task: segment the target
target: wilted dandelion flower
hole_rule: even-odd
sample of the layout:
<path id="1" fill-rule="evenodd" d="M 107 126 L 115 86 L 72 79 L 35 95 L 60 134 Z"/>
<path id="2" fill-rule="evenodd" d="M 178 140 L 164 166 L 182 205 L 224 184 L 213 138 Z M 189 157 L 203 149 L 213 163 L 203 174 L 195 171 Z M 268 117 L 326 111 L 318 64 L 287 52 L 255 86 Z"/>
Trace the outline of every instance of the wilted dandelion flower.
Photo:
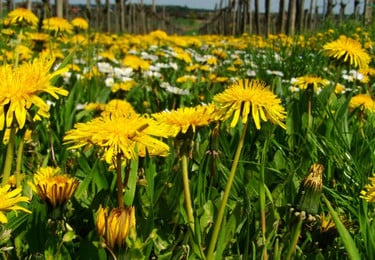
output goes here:
<path id="1" fill-rule="evenodd" d="M 73 26 L 65 19 L 61 17 L 53 17 L 43 20 L 43 24 L 42 28 L 47 31 L 54 33 L 64 33 L 71 34 L 73 29 Z"/>
<path id="2" fill-rule="evenodd" d="M 331 57 L 335 59 L 354 66 L 355 67 L 363 68 L 367 68 L 371 60 L 370 55 L 364 50 L 359 42 L 351 38 L 347 37 L 343 35 L 336 40 L 328 43 L 323 46 L 323 50 L 325 51 L 326 56 Z"/>
<path id="3" fill-rule="evenodd" d="M 319 91 L 321 87 L 325 87 L 330 84 L 329 80 L 321 78 L 321 77 L 309 75 L 304 76 L 298 77 L 291 81 L 293 85 L 293 86 L 298 87 L 298 88 L 303 90 L 306 89 L 311 86 L 313 88 L 315 92 Z"/>
<path id="4" fill-rule="evenodd" d="M 100 205 L 97 213 L 97 217 L 96 224 L 97 230 L 100 236 L 104 239 L 106 246 L 113 250 L 114 248 L 120 249 L 125 247 L 125 241 L 127 237 L 135 235 L 136 222 L 135 213 L 135 208 L 131 207 L 123 208 L 125 207 L 118 208 L 114 208 L 108 215 L 109 208 L 104 208 Z"/>
<path id="5" fill-rule="evenodd" d="M 38 195 L 41 199 L 54 208 L 60 206 L 62 206 L 72 197 L 78 186 L 79 182 L 78 180 L 66 174 L 62 174 L 59 168 L 49 167 L 41 167 L 34 175 L 33 184 L 29 184 L 32 188 Z"/>
<path id="6" fill-rule="evenodd" d="M 79 17 L 75 18 L 71 21 L 71 23 L 75 28 L 83 30 L 87 30 L 89 26 L 88 22 L 83 18 Z"/>
<path id="7" fill-rule="evenodd" d="M 223 92 L 214 96 L 213 100 L 217 105 L 219 109 L 219 113 L 224 115 L 224 120 L 232 117 L 231 127 L 235 127 L 239 121 L 240 115 L 242 118 L 242 122 L 246 123 L 248 119 L 249 115 L 251 115 L 253 119 L 257 129 L 261 128 L 260 122 L 269 120 L 285 129 L 286 127 L 283 122 L 286 118 L 286 112 L 284 108 L 281 104 L 281 100 L 267 87 L 265 83 L 257 80 L 250 80 L 246 79 L 237 82 L 232 85 Z"/>
<path id="8" fill-rule="evenodd" d="M 71 149 L 82 147 L 88 145 L 94 145 L 102 149 L 104 154 L 104 158 L 107 163 L 112 164 L 115 157 L 119 155 L 126 159 L 132 159 L 136 158 L 136 149 L 140 155 L 145 155 L 146 150 L 151 155 L 167 156 L 169 150 L 169 146 L 154 137 L 167 137 L 171 135 L 171 130 L 157 123 L 156 121 L 146 117 L 135 114 L 130 114 L 127 116 L 120 116 L 108 115 L 99 117 L 85 123 L 77 123 L 74 129 L 67 132 L 64 138 L 66 144 L 71 145 Z"/>
<path id="9" fill-rule="evenodd" d="M 370 182 L 370 184 L 366 184 L 364 188 L 360 193 L 360 197 L 368 202 L 375 202 L 375 173 L 373 177 L 369 177 L 368 179 Z"/>
<path id="10" fill-rule="evenodd" d="M 349 107 L 353 109 L 359 107 L 363 110 L 367 110 L 371 112 L 375 112 L 375 102 L 369 95 L 363 94 L 359 94 L 357 95 L 352 97 L 349 104 Z"/>
<path id="11" fill-rule="evenodd" d="M 7 17 L 9 20 L 10 24 L 15 25 L 22 26 L 27 25 L 32 26 L 36 26 L 38 22 L 38 18 L 37 17 L 34 13 L 27 9 L 23 8 L 19 8 L 15 9 L 9 13 L 8 13 Z"/>
<path id="12" fill-rule="evenodd" d="M 9 128 L 13 123 L 17 123 L 19 128 L 23 128 L 25 123 L 28 111 L 32 105 L 34 105 L 39 108 L 37 115 L 44 117 L 48 117 L 49 105 L 41 98 L 38 95 L 42 93 L 47 93 L 57 99 L 59 98 L 59 95 L 67 95 L 69 92 L 61 88 L 55 87 L 50 84 L 50 80 L 55 76 L 61 74 L 64 70 L 58 70 L 52 73 L 49 72 L 52 66 L 54 61 L 45 57 L 41 57 L 29 63 L 24 63 L 15 68 L 11 65 L 4 65 L 0 67 L 0 130 L 4 129 L 4 125 Z"/>
<path id="13" fill-rule="evenodd" d="M 31 211 L 21 206 L 17 205 L 18 203 L 23 202 L 29 202 L 29 199 L 26 197 L 21 195 L 22 191 L 22 188 L 17 188 L 13 190 L 11 190 L 11 186 L 7 184 L 0 188 L 0 223 L 7 223 L 8 221 L 6 214 L 6 212 L 13 210 L 16 211 L 22 211 L 27 213 L 31 213 Z"/>
<path id="14" fill-rule="evenodd" d="M 298 202 L 296 206 L 297 210 L 301 212 L 303 211 L 309 214 L 317 214 L 319 207 L 323 184 L 322 179 L 324 168 L 323 164 L 318 163 L 314 163 L 310 168 L 306 177 L 302 180 L 297 197 Z"/>

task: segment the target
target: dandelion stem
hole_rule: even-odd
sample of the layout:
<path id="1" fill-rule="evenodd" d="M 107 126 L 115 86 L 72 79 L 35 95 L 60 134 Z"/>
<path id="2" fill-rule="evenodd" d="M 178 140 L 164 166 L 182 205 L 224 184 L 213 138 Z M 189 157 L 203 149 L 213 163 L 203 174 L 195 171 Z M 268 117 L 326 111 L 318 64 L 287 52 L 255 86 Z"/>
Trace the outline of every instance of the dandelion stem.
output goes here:
<path id="1" fill-rule="evenodd" d="M 266 222 L 265 197 L 265 191 L 264 170 L 264 166 L 266 158 L 265 159 L 266 152 L 266 148 L 268 144 L 268 142 L 267 141 L 263 149 L 261 169 L 260 173 L 261 181 L 259 188 L 259 196 L 261 220 L 262 238 L 262 242 L 264 246 L 263 251 L 263 259 L 268 259 L 267 253 L 267 249 L 266 226 Z"/>
<path id="2" fill-rule="evenodd" d="M 25 134 L 21 139 L 18 145 L 17 153 L 16 164 L 15 174 L 16 178 L 16 186 L 19 187 L 21 182 L 20 174 L 21 174 L 22 157 L 23 157 L 24 144 Z"/>
<path id="3" fill-rule="evenodd" d="M 187 155 L 183 154 L 181 159 L 182 165 L 182 173 L 184 190 L 184 194 L 185 198 L 186 208 L 189 224 L 193 233 L 195 232 L 194 218 L 192 204 L 190 190 L 189 185 L 188 170 Z"/>
<path id="4" fill-rule="evenodd" d="M 302 223 L 304 218 L 303 217 L 301 213 L 298 217 L 297 215 L 298 220 L 296 221 L 298 221 L 295 227 L 294 231 L 292 235 L 292 238 L 290 246 L 288 250 L 286 258 L 287 260 L 291 259 L 294 254 L 296 250 L 297 245 L 301 231 Z"/>
<path id="5" fill-rule="evenodd" d="M 115 166 L 116 170 L 116 175 L 117 179 L 116 180 L 117 192 L 118 204 L 119 208 L 120 208 L 124 207 L 123 192 L 122 174 L 121 167 L 122 162 L 121 161 L 121 154 L 118 153 L 116 157 L 116 162 Z"/>
<path id="6" fill-rule="evenodd" d="M 246 130 L 248 125 L 248 121 L 243 127 L 241 135 L 234 158 L 225 189 L 222 201 L 219 210 L 215 223 L 214 229 L 212 235 L 209 246 L 207 255 L 207 259 L 214 259 L 213 257 L 215 248 L 219 233 L 221 229 L 221 226 L 224 215 L 225 210 L 227 201 L 229 197 L 230 192 L 234 177 L 238 164 L 245 138 L 246 134 Z"/>
<path id="7" fill-rule="evenodd" d="M 7 183 L 10 176 L 14 154 L 15 140 L 16 128 L 13 126 L 11 126 L 10 131 L 9 141 L 8 142 L 6 155 L 3 172 L 1 186 L 3 186 Z"/>

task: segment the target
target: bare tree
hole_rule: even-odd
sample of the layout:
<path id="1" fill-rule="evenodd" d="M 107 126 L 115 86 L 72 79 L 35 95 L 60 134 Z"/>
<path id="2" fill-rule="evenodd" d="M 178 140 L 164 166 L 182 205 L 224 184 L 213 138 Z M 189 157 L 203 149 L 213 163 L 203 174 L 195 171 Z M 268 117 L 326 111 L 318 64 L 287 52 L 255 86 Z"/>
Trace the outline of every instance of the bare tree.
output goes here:
<path id="1" fill-rule="evenodd" d="M 255 24 L 256 34 L 260 35 L 260 17 L 259 10 L 260 12 L 259 7 L 259 0 L 255 0 Z"/>
<path id="2" fill-rule="evenodd" d="M 63 17 L 63 0 L 57 0 L 55 1 L 56 7 L 56 16 L 59 17 Z"/>
<path id="3" fill-rule="evenodd" d="M 309 15 L 308 20 L 309 28 L 310 30 L 314 28 L 315 28 L 314 23 L 315 23 L 314 8 L 314 0 L 310 0 Z"/>
<path id="4" fill-rule="evenodd" d="M 285 33 L 285 22 L 286 18 L 285 7 L 285 0 L 280 0 L 279 2 L 279 6 L 278 23 L 278 32 L 281 33 Z"/>
<path id="5" fill-rule="evenodd" d="M 333 10 L 334 8 L 337 4 L 336 0 L 335 2 L 332 0 L 328 0 L 327 5 L 327 10 L 325 16 L 327 19 L 331 19 L 333 15 Z"/>
<path id="6" fill-rule="evenodd" d="M 266 0 L 265 5 L 266 11 L 265 9 L 266 13 L 266 27 L 265 34 L 266 36 L 271 33 L 271 14 L 270 10 L 271 6 L 270 0 Z"/>
<path id="7" fill-rule="evenodd" d="M 288 35 L 293 36 L 294 36 L 295 32 L 296 13 L 296 0 L 289 0 L 288 13 Z"/>
<path id="8" fill-rule="evenodd" d="M 365 25 L 368 25 L 372 23 L 372 19 L 373 13 L 372 15 L 373 9 L 373 0 L 367 0 L 365 1 L 364 14 L 364 21 Z"/>
<path id="9" fill-rule="evenodd" d="M 305 1 L 303 0 L 297 0 L 297 12 L 296 14 L 297 18 L 298 30 L 301 31 L 303 30 L 304 22 L 304 9 Z"/>
<path id="10" fill-rule="evenodd" d="M 341 0 L 340 5 L 339 19 L 341 23 L 344 19 L 345 15 L 345 10 L 348 3 L 343 1 L 344 0 Z"/>

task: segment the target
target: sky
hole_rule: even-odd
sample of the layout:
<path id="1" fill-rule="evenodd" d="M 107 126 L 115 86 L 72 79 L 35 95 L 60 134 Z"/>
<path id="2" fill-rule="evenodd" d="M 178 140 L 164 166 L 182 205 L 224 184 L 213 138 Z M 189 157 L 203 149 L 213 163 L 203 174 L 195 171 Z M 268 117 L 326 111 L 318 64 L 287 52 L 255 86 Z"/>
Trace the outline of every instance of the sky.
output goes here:
<path id="1" fill-rule="evenodd" d="M 215 5 L 219 5 L 220 0 L 156 0 L 156 5 L 175 5 L 186 6 L 190 8 L 215 9 Z M 346 11 L 351 13 L 353 9 L 354 1 L 353 0 L 343 0 L 344 3 L 347 3 Z M 279 5 L 279 0 L 271 0 L 271 10 L 277 12 Z M 328 1 L 325 0 L 317 0 L 313 1 L 316 2 L 320 8 L 320 12 L 322 12 L 324 3 Z M 338 3 L 335 8 L 334 12 L 339 12 L 340 4 L 341 0 L 336 2 Z M 264 8 L 265 2 L 264 0 L 260 0 L 260 7 L 262 11 Z M 309 9 L 310 0 L 305 0 L 305 7 Z M 145 4 L 151 4 L 153 0 L 143 0 Z M 133 2 L 140 2 L 140 0 L 130 0 Z M 230 0 L 223 0 L 224 3 L 228 3 Z M 361 1 L 361 8 L 363 8 L 363 4 L 364 0 Z"/>

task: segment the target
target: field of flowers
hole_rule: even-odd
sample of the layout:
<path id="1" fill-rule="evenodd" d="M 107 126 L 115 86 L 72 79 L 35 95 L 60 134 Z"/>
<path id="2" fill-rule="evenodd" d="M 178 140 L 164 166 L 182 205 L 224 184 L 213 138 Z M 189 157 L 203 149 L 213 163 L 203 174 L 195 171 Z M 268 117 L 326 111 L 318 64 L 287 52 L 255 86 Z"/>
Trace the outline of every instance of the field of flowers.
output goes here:
<path id="1" fill-rule="evenodd" d="M 71 21 L 55 17 L 40 21 L 30 10 L 16 9 L 7 15 L 2 24 L 0 82 L 1 177 L 0 196 L 0 251 L 3 259 L 294 259 L 371 259 L 375 254 L 374 219 L 375 183 L 374 170 L 375 154 L 375 104 L 374 100 L 373 35 L 362 28 L 343 25 L 317 33 L 291 38 L 285 35 L 254 36 L 173 36 L 157 30 L 147 35 L 117 35 L 95 32 L 83 18 L 76 18 Z"/>

